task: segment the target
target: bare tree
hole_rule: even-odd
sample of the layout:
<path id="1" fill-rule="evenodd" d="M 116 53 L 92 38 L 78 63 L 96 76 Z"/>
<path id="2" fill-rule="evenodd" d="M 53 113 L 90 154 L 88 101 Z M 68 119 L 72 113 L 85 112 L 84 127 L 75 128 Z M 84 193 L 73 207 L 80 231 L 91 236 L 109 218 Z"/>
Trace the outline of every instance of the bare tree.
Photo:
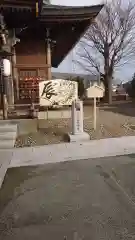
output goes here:
<path id="1" fill-rule="evenodd" d="M 100 73 L 102 77 L 105 87 L 105 96 L 106 100 L 110 103 L 112 102 L 112 82 L 113 76 L 115 69 L 124 65 L 134 60 L 135 58 L 135 6 L 132 2 L 127 0 L 126 4 L 121 0 L 113 0 L 110 2 L 105 4 L 103 8 L 82 39 L 79 44 L 79 47 L 77 51 L 77 63 L 87 71 L 95 74 Z"/>

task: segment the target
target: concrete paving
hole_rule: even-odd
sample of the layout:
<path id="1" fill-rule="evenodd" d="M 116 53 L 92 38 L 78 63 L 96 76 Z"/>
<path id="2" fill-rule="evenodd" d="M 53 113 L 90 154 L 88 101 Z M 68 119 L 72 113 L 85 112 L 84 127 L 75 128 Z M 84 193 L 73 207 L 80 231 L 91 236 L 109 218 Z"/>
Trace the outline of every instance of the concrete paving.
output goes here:
<path id="1" fill-rule="evenodd" d="M 134 185 L 135 177 L 135 155 L 128 156 L 124 156 L 84 160 L 60 163 L 56 163 L 33 167 L 25 167 L 9 169 L 0 193 L 1 204 L 0 205 L 0 240 L 45 240 L 43 239 L 52 240 L 56 239 L 61 240 L 67 239 L 72 240 L 98 240 L 102 239 L 106 240 L 135 239 L 135 206 L 134 202 L 135 194 L 135 189 Z"/>

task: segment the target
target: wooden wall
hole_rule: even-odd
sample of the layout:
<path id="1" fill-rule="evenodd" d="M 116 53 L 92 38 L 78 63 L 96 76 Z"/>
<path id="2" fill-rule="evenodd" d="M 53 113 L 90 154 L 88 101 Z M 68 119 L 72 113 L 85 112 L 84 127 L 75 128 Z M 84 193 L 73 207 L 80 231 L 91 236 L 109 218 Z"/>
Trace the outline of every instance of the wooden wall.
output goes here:
<path id="1" fill-rule="evenodd" d="M 40 78 L 44 80 L 48 79 L 47 78 L 47 68 L 48 70 L 46 55 L 46 49 L 45 42 L 41 41 L 27 40 L 28 41 L 21 40 L 21 42 L 16 45 L 16 68 L 18 77 L 18 87 L 16 88 L 18 93 L 18 100 L 15 102 L 19 101 L 19 103 L 28 103 L 32 101 L 36 103 L 38 102 L 39 94 L 39 86 L 38 82 L 40 81 Z"/>
<path id="2" fill-rule="evenodd" d="M 27 72 L 32 70 L 33 68 L 33 72 L 36 71 L 36 75 L 41 77 L 45 77 L 46 79 L 47 72 L 46 55 L 46 51 L 45 42 L 41 41 L 27 40 L 21 40 L 21 42 L 16 45 L 16 64 L 19 71 L 23 71 L 27 70 Z"/>

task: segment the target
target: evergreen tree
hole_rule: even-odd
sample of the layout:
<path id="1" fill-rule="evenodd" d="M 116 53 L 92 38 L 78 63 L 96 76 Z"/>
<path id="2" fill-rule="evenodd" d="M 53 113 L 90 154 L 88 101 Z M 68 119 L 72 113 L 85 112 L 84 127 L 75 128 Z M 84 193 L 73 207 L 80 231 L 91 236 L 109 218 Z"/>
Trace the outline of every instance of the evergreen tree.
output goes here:
<path id="1" fill-rule="evenodd" d="M 130 82 L 129 83 L 127 86 L 126 90 L 129 96 L 133 98 L 135 98 L 135 72 L 132 78 L 132 81 Z"/>

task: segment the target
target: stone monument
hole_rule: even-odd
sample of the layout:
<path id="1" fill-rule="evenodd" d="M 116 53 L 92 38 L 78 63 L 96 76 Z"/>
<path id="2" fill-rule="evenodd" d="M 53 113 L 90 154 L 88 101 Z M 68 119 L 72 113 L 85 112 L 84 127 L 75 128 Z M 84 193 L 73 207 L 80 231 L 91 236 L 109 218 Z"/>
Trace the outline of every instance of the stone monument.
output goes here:
<path id="1" fill-rule="evenodd" d="M 90 140 L 90 137 L 88 133 L 84 132 L 83 127 L 83 102 L 79 100 L 75 100 L 74 102 L 73 100 L 72 107 L 72 112 L 71 116 L 72 120 L 72 134 L 68 134 L 68 135 L 70 142 L 86 141 Z"/>

